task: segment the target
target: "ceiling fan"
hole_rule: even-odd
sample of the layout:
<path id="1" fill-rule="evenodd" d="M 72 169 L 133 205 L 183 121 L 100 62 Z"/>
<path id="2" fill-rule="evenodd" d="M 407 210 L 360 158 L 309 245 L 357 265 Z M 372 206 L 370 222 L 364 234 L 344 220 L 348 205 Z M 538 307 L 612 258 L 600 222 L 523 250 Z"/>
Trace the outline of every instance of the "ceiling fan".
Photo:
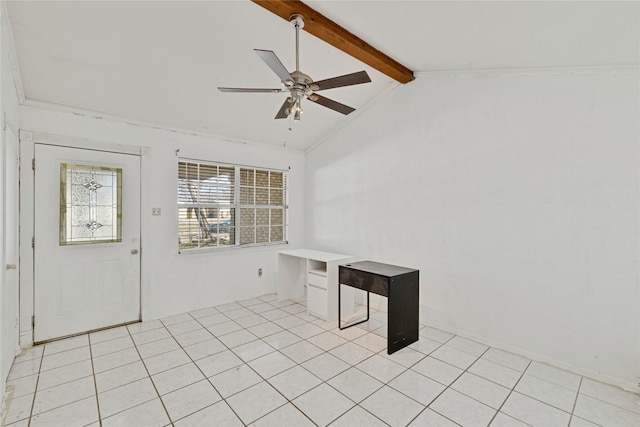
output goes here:
<path id="1" fill-rule="evenodd" d="M 355 109 L 315 93 L 323 90 L 372 82 L 366 71 L 362 71 L 318 81 L 313 81 L 311 77 L 299 71 L 299 30 L 304 27 L 304 19 L 301 15 L 295 14 L 290 17 L 290 23 L 294 26 L 296 34 L 296 70 L 290 73 L 285 67 L 273 51 L 267 50 L 253 49 L 266 64 L 280 79 L 283 87 L 271 89 L 267 88 L 240 88 L 218 87 L 221 92 L 250 93 L 277 93 L 288 92 L 289 95 L 274 118 L 283 119 L 293 114 L 295 120 L 300 120 L 300 115 L 303 111 L 301 104 L 304 98 L 310 101 L 346 115 L 351 114 Z"/>

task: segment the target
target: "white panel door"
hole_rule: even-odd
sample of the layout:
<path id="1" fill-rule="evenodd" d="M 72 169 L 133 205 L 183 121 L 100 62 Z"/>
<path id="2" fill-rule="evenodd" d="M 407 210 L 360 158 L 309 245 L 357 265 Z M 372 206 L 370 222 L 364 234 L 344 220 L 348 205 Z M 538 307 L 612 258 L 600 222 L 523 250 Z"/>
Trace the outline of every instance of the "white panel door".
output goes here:
<path id="1" fill-rule="evenodd" d="M 2 330 L 1 334 L 2 364 L 0 371 L 3 379 L 7 377 L 11 365 L 19 347 L 18 340 L 18 316 L 19 298 L 18 288 L 19 284 L 17 266 L 18 260 L 18 139 L 13 130 L 8 125 L 4 132 L 4 214 L 3 227 L 5 263 L 2 270 L 3 278 L 3 284 L 1 296 L 2 306 Z"/>
<path id="2" fill-rule="evenodd" d="M 140 320 L 140 156 L 38 144 L 35 144 L 34 305 L 34 341 L 39 342 L 132 321 Z"/>

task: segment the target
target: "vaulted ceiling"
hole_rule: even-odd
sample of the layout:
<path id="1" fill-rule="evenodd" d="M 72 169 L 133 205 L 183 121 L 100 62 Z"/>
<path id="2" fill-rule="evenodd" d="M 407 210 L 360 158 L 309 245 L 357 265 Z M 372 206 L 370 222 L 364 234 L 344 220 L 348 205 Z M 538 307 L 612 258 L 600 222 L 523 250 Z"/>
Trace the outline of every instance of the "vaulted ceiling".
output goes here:
<path id="1" fill-rule="evenodd" d="M 279 80 L 252 49 L 274 50 L 289 71 L 295 69 L 295 34 L 291 24 L 248 0 L 199 2 L 181 1 L 7 1 L 7 8 L 25 104 L 50 105 L 221 138 L 307 149 L 364 112 L 369 104 L 383 101 L 383 94 L 396 87 L 399 83 L 302 30 L 300 42 L 300 69 L 316 81 L 365 69 L 373 81 L 368 84 L 327 90 L 322 94 L 358 110 L 347 117 L 307 101 L 301 122 L 272 119 L 285 99 L 285 94 L 243 94 L 219 93 L 218 86 L 279 88 Z M 548 1 L 516 2 L 498 1 L 315 1 L 305 3 L 426 79 L 431 71 L 630 65 L 638 65 L 640 53 L 640 2 Z"/>

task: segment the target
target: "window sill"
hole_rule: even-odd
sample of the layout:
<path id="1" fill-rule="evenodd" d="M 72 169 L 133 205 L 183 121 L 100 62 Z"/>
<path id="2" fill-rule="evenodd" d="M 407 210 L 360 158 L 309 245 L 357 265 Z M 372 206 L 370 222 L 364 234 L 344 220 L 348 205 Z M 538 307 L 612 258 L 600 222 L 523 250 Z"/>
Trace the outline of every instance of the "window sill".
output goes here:
<path id="1" fill-rule="evenodd" d="M 265 243 L 245 245 L 237 245 L 221 247 L 200 248 L 186 249 L 177 252 L 177 256 L 186 255 L 190 256 L 193 255 L 205 254 L 218 253 L 231 253 L 237 251 L 251 249 L 263 249 L 272 247 L 285 246 L 289 245 L 287 240 L 286 242 Z"/>

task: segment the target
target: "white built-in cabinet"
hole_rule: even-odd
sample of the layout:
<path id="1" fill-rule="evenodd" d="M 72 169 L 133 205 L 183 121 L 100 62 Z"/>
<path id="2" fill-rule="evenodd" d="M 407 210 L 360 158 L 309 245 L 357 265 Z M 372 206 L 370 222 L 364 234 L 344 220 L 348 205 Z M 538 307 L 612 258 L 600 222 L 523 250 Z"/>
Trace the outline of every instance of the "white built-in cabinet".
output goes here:
<path id="1" fill-rule="evenodd" d="M 330 253 L 306 249 L 296 249 L 278 252 L 278 300 L 302 297 L 306 295 L 307 313 L 328 321 L 334 321 L 338 319 L 338 265 L 351 262 L 354 258 L 348 255 Z M 342 315 L 347 316 L 353 313 L 353 291 L 346 287 L 341 294 Z"/>

